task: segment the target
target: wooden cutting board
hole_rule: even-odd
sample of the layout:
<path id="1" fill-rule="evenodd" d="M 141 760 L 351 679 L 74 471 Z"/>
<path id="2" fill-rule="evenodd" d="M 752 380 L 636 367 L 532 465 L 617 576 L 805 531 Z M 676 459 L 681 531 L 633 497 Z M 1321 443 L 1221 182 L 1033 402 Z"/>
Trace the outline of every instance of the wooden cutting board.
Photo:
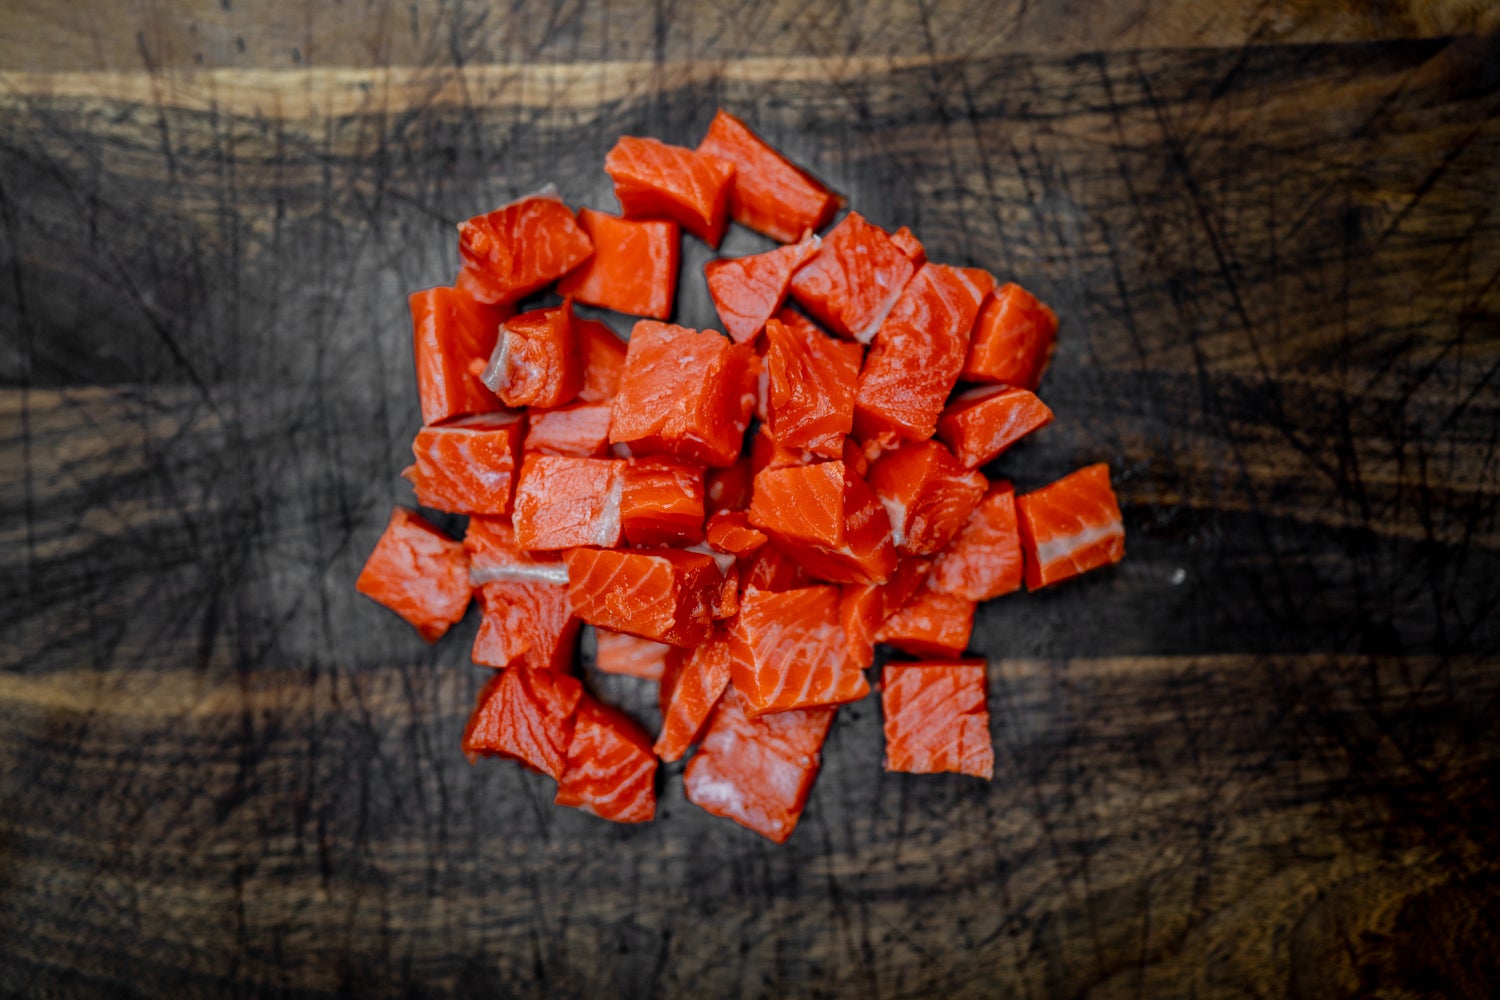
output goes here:
<path id="1" fill-rule="evenodd" d="M 25 5 L 6 12 L 0 49 L 0 664 L 0 992 L 32 995 L 381 994 L 780 996 L 1489 996 L 1500 976 L 1500 725 L 1500 70 L 1494 13 L 1478 4 L 1223 3 L 642 5 L 221 3 Z M 981 609 L 972 648 L 989 658 L 996 780 L 885 775 L 876 702 L 841 711 L 802 827 L 780 848 L 684 801 L 678 765 L 665 768 L 659 821 L 636 830 L 551 806 L 548 782 L 497 762 L 467 765 L 456 744 L 483 671 L 468 663 L 473 617 L 432 648 L 351 586 L 393 503 L 411 500 L 398 474 L 417 426 L 405 293 L 452 279 L 455 221 L 554 180 L 572 203 L 612 207 L 601 158 L 621 132 L 693 144 L 719 104 L 734 110 L 881 224 L 912 226 L 934 257 L 1020 280 L 1058 310 L 1062 334 L 1043 392 L 1059 419 L 992 469 L 1029 490 L 1089 461 L 1110 463 L 1126 515 L 1129 558 L 1116 570 Z M 708 252 L 689 241 L 678 318 L 714 325 L 699 269 Z M 595 690 L 652 723 L 649 686 L 589 675 Z M 739 230 L 726 253 L 765 245 Z"/>

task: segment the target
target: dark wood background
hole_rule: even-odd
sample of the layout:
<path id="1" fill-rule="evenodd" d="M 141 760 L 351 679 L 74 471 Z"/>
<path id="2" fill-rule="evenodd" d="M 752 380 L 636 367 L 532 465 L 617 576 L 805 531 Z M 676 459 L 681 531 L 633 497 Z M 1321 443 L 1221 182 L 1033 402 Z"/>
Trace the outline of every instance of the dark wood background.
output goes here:
<path id="1" fill-rule="evenodd" d="M 607 4 L 84 2 L 7 4 L 0 29 L 0 798 L 0 992 L 39 995 L 545 994 L 552 996 L 1489 996 L 1500 979 L 1500 62 L 1495 9 L 1486 3 L 1134 2 Z M 694 143 L 719 103 L 736 111 L 882 224 L 913 226 L 935 257 L 1021 280 L 1058 309 L 1063 331 L 1044 393 L 1059 419 L 1001 463 L 1027 489 L 1091 460 L 1109 461 L 1126 515 L 1130 556 L 1115 572 L 982 608 L 974 646 L 990 657 L 996 781 L 884 775 L 875 702 L 841 712 L 803 826 L 779 849 L 684 802 L 678 766 L 666 767 L 659 823 L 625 830 L 552 805 L 546 781 L 491 761 L 471 770 L 456 746 L 481 671 L 467 662 L 474 617 L 433 649 L 351 586 L 394 501 L 417 420 L 404 293 L 451 277 L 457 220 L 554 179 L 572 203 L 612 206 L 600 160 L 620 132 Z M 679 318 L 713 323 L 692 245 Z M 590 676 L 597 690 L 652 721 L 646 687 Z M 739 231 L 730 253 L 764 245 Z"/>

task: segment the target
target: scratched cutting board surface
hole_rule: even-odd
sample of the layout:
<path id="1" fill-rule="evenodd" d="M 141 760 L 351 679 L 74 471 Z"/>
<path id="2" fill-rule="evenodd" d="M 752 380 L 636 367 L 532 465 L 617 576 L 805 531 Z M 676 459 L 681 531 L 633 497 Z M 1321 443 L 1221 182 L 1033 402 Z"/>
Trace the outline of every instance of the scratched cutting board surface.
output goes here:
<path id="1" fill-rule="evenodd" d="M 1496 980 L 1500 891 L 1500 211 L 1500 53 L 1493 12 L 1478 4 L 1383 4 L 1374 16 L 1335 4 L 1084 4 L 662 5 L 283 4 L 261 11 L 223 3 L 15 5 L 0 36 L 0 787 L 0 993 L 44 995 L 392 994 L 1011 996 L 1489 996 Z M 553 180 L 571 203 L 613 208 L 601 158 L 621 132 L 694 144 L 719 104 L 737 112 L 879 224 L 912 226 L 936 260 L 985 267 L 1029 286 L 1061 316 L 1059 347 L 1042 392 L 1058 419 L 994 468 L 1029 490 L 1089 461 L 1109 462 L 1126 517 L 1129 557 L 1117 570 L 981 608 L 972 649 L 989 658 L 996 780 L 885 775 L 875 700 L 840 711 L 807 813 L 781 848 L 686 803 L 678 765 L 664 767 L 658 822 L 624 829 L 551 805 L 549 783 L 498 761 L 470 768 L 456 744 L 483 671 L 468 662 L 474 615 L 433 648 L 351 586 L 393 503 L 411 501 L 399 473 L 418 425 L 404 294 L 452 279 L 456 221 Z M 707 251 L 687 240 L 678 320 L 715 325 L 699 272 Z M 587 673 L 592 688 L 654 725 L 651 688 Z M 736 230 L 727 253 L 767 245 Z"/>

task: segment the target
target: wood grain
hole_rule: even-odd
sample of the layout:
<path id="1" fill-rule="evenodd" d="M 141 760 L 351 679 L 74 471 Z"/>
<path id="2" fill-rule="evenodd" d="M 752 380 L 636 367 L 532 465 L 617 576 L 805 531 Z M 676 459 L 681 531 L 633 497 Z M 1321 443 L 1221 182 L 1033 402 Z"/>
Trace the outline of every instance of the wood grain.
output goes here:
<path id="1" fill-rule="evenodd" d="M 1077 18 L 1024 7 L 1013 29 L 962 31 L 959 15 L 900 3 L 840 20 L 801 4 L 778 35 L 776 4 L 731 16 L 668 8 L 654 21 L 485 14 L 454 52 L 407 47 L 407 8 L 372 6 L 349 33 L 319 7 L 289 20 L 230 6 L 19 10 L 0 54 L 0 464 L 0 726 L 0 992 L 36 995 L 389 994 L 1016 996 L 1487 996 L 1499 980 L 1500 849 L 1500 383 L 1500 48 L 1493 37 L 1413 37 L 1474 27 L 1475 7 L 1259 6 L 1208 18 L 1174 6 L 1113 29 L 1130 8 Z M 935 258 L 990 267 L 1054 304 L 1064 328 L 1043 392 L 1059 421 L 995 468 L 1030 489 L 1088 460 L 1110 461 L 1126 514 L 1129 557 L 1115 572 L 983 608 L 973 646 L 990 657 L 997 781 L 883 775 L 878 705 L 842 711 L 802 829 L 780 849 L 684 803 L 677 767 L 668 768 L 659 823 L 625 830 L 552 806 L 545 781 L 492 762 L 470 769 L 455 744 L 482 671 L 468 663 L 473 617 L 431 649 L 350 586 L 392 503 L 411 501 L 397 475 L 417 423 L 403 294 L 452 275 L 452 222 L 552 179 L 573 203 L 612 207 L 601 157 L 621 131 L 692 143 L 718 104 L 735 108 L 880 223 L 912 225 Z M 698 246 L 688 245 L 678 318 L 712 326 Z M 649 687 L 588 672 L 594 689 L 652 723 Z M 431 41 L 469 7 L 416 5 L 417 40 Z M 264 56 L 301 32 L 317 40 L 290 66 Z M 224 41 L 227 24 L 249 33 L 244 61 Z M 729 253 L 765 245 L 736 231 Z"/>

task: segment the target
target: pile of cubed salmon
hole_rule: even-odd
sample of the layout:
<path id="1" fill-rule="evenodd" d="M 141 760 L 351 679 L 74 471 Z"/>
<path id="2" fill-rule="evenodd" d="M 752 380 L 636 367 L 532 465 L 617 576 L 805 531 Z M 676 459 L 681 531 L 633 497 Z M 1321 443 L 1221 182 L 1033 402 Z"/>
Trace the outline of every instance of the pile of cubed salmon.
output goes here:
<path id="1" fill-rule="evenodd" d="M 492 672 L 461 740 L 468 757 L 508 757 L 557 781 L 556 802 L 625 823 L 654 817 L 658 760 L 678 761 L 696 745 L 682 775 L 687 799 L 781 843 L 794 831 L 821 763 L 821 747 L 838 706 L 867 697 L 878 643 L 893 650 L 879 680 L 888 771 L 993 775 L 985 660 L 965 657 L 977 602 L 1053 584 L 1123 557 L 1123 524 L 1105 465 L 1091 465 L 1025 496 L 978 471 L 1053 417 L 1035 393 L 1057 333 L 1055 314 L 1016 284 L 999 285 L 986 270 L 933 263 L 910 230 L 885 231 L 852 211 L 829 229 L 841 200 L 736 119 L 721 110 L 696 150 L 623 136 L 605 159 L 621 214 L 570 208 L 550 189 L 462 223 L 456 283 L 410 295 L 422 421 L 407 476 L 421 506 L 470 516 L 462 542 L 398 506 L 356 584 L 434 642 L 462 618 L 475 595 L 483 612 L 471 658 Z M 717 248 L 730 219 L 783 244 L 764 253 L 709 262 L 705 277 L 725 333 L 671 324 L 683 230 Z M 595 629 L 596 668 L 658 681 L 662 723 L 654 741 L 635 721 L 586 692 L 575 665 L 581 622 Z M 604 324 L 574 315 L 574 302 L 639 317 L 626 343 Z M 518 302 L 554 289 L 562 303 L 518 312 Z"/>

